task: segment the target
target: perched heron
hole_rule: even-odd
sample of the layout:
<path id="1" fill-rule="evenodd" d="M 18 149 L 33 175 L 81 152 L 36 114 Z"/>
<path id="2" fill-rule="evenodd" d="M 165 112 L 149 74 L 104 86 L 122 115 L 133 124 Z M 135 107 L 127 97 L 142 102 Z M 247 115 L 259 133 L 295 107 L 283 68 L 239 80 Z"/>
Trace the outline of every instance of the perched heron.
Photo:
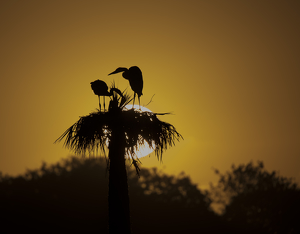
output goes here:
<path id="1" fill-rule="evenodd" d="M 120 96 L 123 96 L 120 90 L 116 88 L 111 88 L 109 93 L 108 88 L 108 87 L 106 83 L 103 81 L 98 79 L 92 82 L 91 83 L 91 87 L 94 92 L 95 95 L 98 95 L 99 101 L 99 103 L 100 113 L 101 111 L 100 96 L 103 96 L 104 108 L 104 112 L 105 110 L 105 96 L 111 96 L 113 95 L 113 91 L 117 92 Z"/>
<path id="2" fill-rule="evenodd" d="M 128 69 L 123 67 L 120 67 L 115 70 L 115 71 L 107 75 L 117 74 L 115 73 L 123 72 L 122 75 L 125 79 L 129 80 L 129 81 L 131 88 L 134 92 L 133 107 L 134 105 L 134 103 L 136 94 L 138 95 L 139 105 L 140 107 L 140 97 L 143 93 L 142 94 L 143 86 L 143 79 L 141 70 L 137 66 L 133 66 Z"/>

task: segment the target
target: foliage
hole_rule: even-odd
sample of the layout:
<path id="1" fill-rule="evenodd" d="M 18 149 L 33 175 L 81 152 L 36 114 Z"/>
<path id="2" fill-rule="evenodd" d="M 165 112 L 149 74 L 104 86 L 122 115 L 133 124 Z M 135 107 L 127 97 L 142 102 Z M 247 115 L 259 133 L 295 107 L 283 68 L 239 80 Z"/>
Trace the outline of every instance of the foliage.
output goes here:
<path id="1" fill-rule="evenodd" d="M 149 146 L 154 148 L 156 156 L 161 159 L 163 151 L 169 146 L 174 145 L 175 141 L 183 137 L 178 133 L 173 125 L 160 121 L 157 117 L 157 113 L 137 111 L 133 108 L 129 111 L 124 107 L 130 102 L 130 97 L 116 88 L 112 85 L 110 94 L 113 96 L 110 102 L 108 111 L 101 112 L 100 98 L 99 101 L 100 110 L 89 115 L 82 117 L 59 137 L 56 142 L 65 139 L 64 145 L 79 154 L 92 153 L 99 150 L 105 154 L 105 150 L 107 143 L 109 150 L 108 158 L 109 178 L 109 194 L 108 198 L 109 212 L 109 233 L 131 233 L 130 214 L 127 174 L 125 164 L 125 159 L 126 155 L 131 157 L 134 166 L 138 175 L 140 169 L 138 165 L 138 159 L 134 152 L 141 145 L 148 143 Z M 95 92 L 95 89 L 92 87 L 97 96 L 102 93 Z"/>
<path id="2" fill-rule="evenodd" d="M 128 111 L 125 107 L 130 101 L 130 96 L 123 92 L 120 98 L 115 92 L 110 103 L 109 111 L 105 112 L 98 111 L 82 117 L 62 134 L 56 141 L 56 143 L 65 139 L 64 145 L 78 154 L 90 154 L 99 150 L 105 153 L 106 146 L 110 141 L 113 133 L 113 129 L 117 127 L 119 131 L 124 132 L 126 140 L 126 151 L 129 152 L 133 160 L 137 158 L 133 154 L 138 144 L 148 143 L 150 147 L 154 147 L 155 153 L 158 159 L 161 159 L 163 153 L 168 147 L 174 145 L 175 141 L 179 141 L 183 137 L 177 131 L 174 126 L 158 119 L 157 115 L 161 115 L 159 113 L 145 112 L 132 109 Z"/>
<path id="3" fill-rule="evenodd" d="M 297 220 L 300 216 L 300 191 L 296 184 L 290 179 L 281 176 L 274 171 L 270 173 L 265 170 L 262 162 L 258 162 L 256 166 L 251 162 L 246 165 L 241 165 L 237 167 L 233 165 L 231 171 L 222 175 L 218 170 L 214 171 L 220 176 L 219 183 L 215 186 L 211 186 L 211 196 L 213 200 L 221 204 L 225 207 L 223 217 L 238 233 L 296 233 L 299 229 Z"/>
<path id="4" fill-rule="evenodd" d="M 107 195 L 108 191 L 108 179 L 106 175 L 106 161 L 102 158 L 81 159 L 74 157 L 53 165 L 44 164 L 37 170 L 28 170 L 25 175 L 16 177 L 2 176 L 0 180 L 1 231 L 12 233 L 75 233 L 107 233 L 108 211 Z M 171 176 L 155 169 L 141 168 L 141 176 L 139 180 L 135 175 L 135 170 L 127 164 L 131 201 L 132 225 L 134 233 L 186 233 L 197 233 L 211 231 L 210 233 L 220 233 L 221 228 L 218 217 L 208 210 L 209 202 L 186 175 Z M 199 225 L 200 221 L 204 225 Z"/>

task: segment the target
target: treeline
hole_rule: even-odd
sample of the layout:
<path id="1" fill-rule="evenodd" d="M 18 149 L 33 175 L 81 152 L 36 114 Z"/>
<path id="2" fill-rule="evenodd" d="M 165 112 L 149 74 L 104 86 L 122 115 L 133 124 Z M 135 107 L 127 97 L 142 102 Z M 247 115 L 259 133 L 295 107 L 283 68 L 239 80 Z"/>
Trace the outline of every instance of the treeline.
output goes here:
<path id="1" fill-rule="evenodd" d="M 150 169 L 141 168 L 140 179 L 133 168 L 128 166 L 128 180 L 129 186 L 132 229 L 133 233 L 143 234 L 152 233 L 291 233 L 299 233 L 300 203 L 300 191 L 296 184 L 289 179 L 280 176 L 274 172 L 269 173 L 264 168 L 263 163 L 259 162 L 256 166 L 251 163 L 234 167 L 225 174 L 217 173 L 220 177 L 219 183 L 208 191 L 201 191 L 191 181 L 189 177 L 183 174 L 176 176 L 168 175 L 154 168 Z M 24 175 L 18 177 L 0 176 L 0 233 L 108 233 L 108 227 L 108 178 L 107 165 L 105 159 L 101 158 L 81 159 L 74 157 L 54 165 L 43 164 L 40 169 L 27 171 Z M 211 206 L 212 202 L 221 204 L 224 209 L 221 216 L 212 211 Z"/>

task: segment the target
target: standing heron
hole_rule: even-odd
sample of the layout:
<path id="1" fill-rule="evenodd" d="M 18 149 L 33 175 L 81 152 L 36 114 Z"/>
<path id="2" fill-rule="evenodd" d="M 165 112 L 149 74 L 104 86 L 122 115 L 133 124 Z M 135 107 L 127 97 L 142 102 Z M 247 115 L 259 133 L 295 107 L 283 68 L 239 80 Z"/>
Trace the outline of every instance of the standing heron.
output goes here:
<path id="1" fill-rule="evenodd" d="M 117 92 L 120 96 L 123 96 L 120 90 L 115 88 L 111 88 L 109 93 L 108 88 L 108 87 L 106 83 L 103 81 L 98 79 L 92 82 L 91 83 L 91 87 L 94 92 L 95 95 L 98 95 L 99 101 L 99 103 L 100 113 L 101 111 L 100 96 L 103 96 L 104 108 L 104 112 L 105 110 L 105 96 L 111 96 L 113 95 L 113 91 Z"/>
<path id="2" fill-rule="evenodd" d="M 138 95 L 139 105 L 140 107 L 140 97 L 143 93 L 142 94 L 143 84 L 143 79 L 141 70 L 137 66 L 133 66 L 128 69 L 123 67 L 120 67 L 115 70 L 115 71 L 107 75 L 115 74 L 120 72 L 124 72 L 122 74 L 123 78 L 128 79 L 131 87 L 131 88 L 134 92 L 133 106 L 134 108 L 134 103 L 136 94 Z"/>

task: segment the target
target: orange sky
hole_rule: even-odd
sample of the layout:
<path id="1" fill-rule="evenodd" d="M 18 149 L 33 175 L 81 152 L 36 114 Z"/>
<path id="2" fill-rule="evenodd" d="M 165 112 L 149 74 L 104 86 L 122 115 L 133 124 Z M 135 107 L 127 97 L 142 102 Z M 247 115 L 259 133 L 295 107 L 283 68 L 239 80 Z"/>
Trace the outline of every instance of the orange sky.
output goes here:
<path id="1" fill-rule="evenodd" d="M 0 39 L 1 67 L 0 104 L 1 110 L 0 171 L 14 175 L 39 167 L 42 161 L 54 163 L 70 155 L 69 151 L 53 143 L 61 134 L 81 116 L 86 115 L 98 108 L 98 100 L 90 88 L 90 81 L 101 79 L 109 84 L 114 80 L 120 89 L 130 88 L 128 82 L 120 75 L 106 76 L 120 66 L 127 67 L 136 65 L 141 68 L 144 78 L 144 88 L 140 103 L 147 104 L 155 93 L 152 103 L 147 107 L 155 112 L 173 112 L 175 115 L 163 116 L 162 120 L 172 123 L 186 139 L 164 154 L 163 165 L 153 156 L 141 159 L 144 166 L 157 166 L 175 174 L 184 171 L 191 176 L 192 181 L 202 186 L 217 180 L 212 169 L 228 170 L 233 163 L 237 164 L 260 160 L 264 162 L 268 170 L 280 171 L 281 175 L 296 178 L 300 183 L 300 91 L 300 5 L 299 1 L 156 1 L 38 1 L 12 1 L 0 1 Z"/>

